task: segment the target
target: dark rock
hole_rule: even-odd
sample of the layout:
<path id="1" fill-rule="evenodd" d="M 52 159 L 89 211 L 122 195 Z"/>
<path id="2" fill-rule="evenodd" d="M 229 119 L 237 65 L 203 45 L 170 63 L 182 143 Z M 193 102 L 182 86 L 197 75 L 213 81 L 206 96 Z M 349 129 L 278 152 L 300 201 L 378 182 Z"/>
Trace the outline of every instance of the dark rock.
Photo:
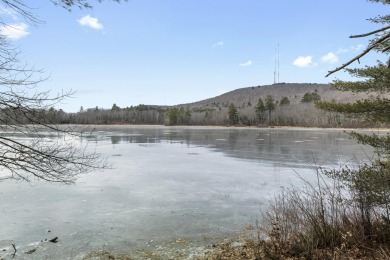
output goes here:
<path id="1" fill-rule="evenodd" d="M 58 241 L 58 237 L 56 237 L 54 238 L 49 240 L 49 242 L 53 243 L 57 243 Z"/>
<path id="2" fill-rule="evenodd" d="M 37 249 L 35 248 L 33 249 L 32 249 L 26 252 L 25 254 L 30 254 L 34 253 Z"/>

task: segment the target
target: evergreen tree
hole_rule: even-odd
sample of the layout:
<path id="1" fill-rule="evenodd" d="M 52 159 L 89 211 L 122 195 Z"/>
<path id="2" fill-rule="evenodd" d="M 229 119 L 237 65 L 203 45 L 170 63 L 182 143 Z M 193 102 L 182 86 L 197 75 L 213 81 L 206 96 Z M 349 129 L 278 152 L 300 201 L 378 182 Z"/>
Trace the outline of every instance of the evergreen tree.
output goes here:
<path id="1" fill-rule="evenodd" d="M 169 109 L 167 113 L 168 115 L 168 120 L 169 120 L 168 124 L 171 125 L 177 125 L 178 121 L 179 113 L 179 109 L 175 108 L 171 108 L 173 109 Z"/>
<path id="2" fill-rule="evenodd" d="M 290 103 L 290 101 L 288 97 L 283 97 L 280 102 L 280 106 L 289 105 Z"/>
<path id="3" fill-rule="evenodd" d="M 116 105 L 116 104 L 115 102 L 112 106 L 111 111 L 119 111 L 120 109 L 120 107 Z"/>
<path id="4" fill-rule="evenodd" d="M 390 15 L 385 15 L 370 19 L 372 22 L 386 25 L 378 30 L 359 35 L 350 36 L 350 38 L 357 38 L 370 36 L 374 36 L 366 49 L 354 58 L 337 68 L 329 72 L 328 76 L 340 70 L 344 69 L 351 75 L 358 78 L 358 81 L 349 81 L 335 80 L 332 84 L 335 88 L 341 91 L 366 92 L 373 92 L 377 93 L 377 97 L 373 99 L 365 99 L 359 100 L 353 103 L 342 103 L 319 101 L 316 102 L 316 106 L 321 109 L 340 113 L 355 117 L 360 117 L 372 123 L 390 123 L 390 99 L 379 95 L 390 91 L 390 58 L 386 64 L 379 61 L 373 66 L 366 66 L 362 68 L 346 68 L 351 64 L 359 59 L 371 51 L 377 51 L 389 55 L 390 51 Z M 369 145 L 375 149 L 377 156 L 371 164 L 364 164 L 358 169 L 352 169 L 346 168 L 327 172 L 328 175 L 345 183 L 354 193 L 354 200 L 361 211 L 361 220 L 365 237 L 371 237 L 373 209 L 380 207 L 387 214 L 383 217 L 389 220 L 390 216 L 390 136 L 367 135 L 351 131 L 350 135 L 361 143 Z M 372 2 L 390 5 L 390 0 L 369 0 Z"/>
<path id="5" fill-rule="evenodd" d="M 301 100 L 302 103 L 307 103 L 315 101 L 319 101 L 321 99 L 318 93 L 314 92 L 315 93 L 311 93 L 307 92 L 308 93 L 305 93 Z"/>
<path id="6" fill-rule="evenodd" d="M 239 120 L 238 111 L 236 107 L 232 102 L 229 107 L 229 112 L 228 110 L 229 118 L 229 122 L 231 125 L 235 125 L 238 124 Z"/>
<path id="7" fill-rule="evenodd" d="M 186 125 L 189 125 L 191 120 L 191 115 L 192 117 L 191 111 L 189 107 L 188 106 L 185 110 L 183 123 Z"/>
<path id="8" fill-rule="evenodd" d="M 260 123 L 260 124 L 264 123 L 265 118 L 264 113 L 265 115 L 266 108 L 262 99 L 260 98 L 259 98 L 257 103 L 255 107 L 255 111 Z"/>
<path id="9" fill-rule="evenodd" d="M 265 106 L 267 111 L 268 109 L 268 113 L 269 125 L 271 125 L 272 119 L 271 120 L 272 111 L 275 110 L 276 106 L 276 105 L 272 96 L 271 95 L 267 95 L 265 102 Z"/>
<path id="10" fill-rule="evenodd" d="M 332 84 L 333 87 L 342 91 L 365 92 L 375 92 L 379 95 L 374 99 L 365 99 L 359 100 L 353 103 L 320 102 L 316 102 L 317 107 L 324 110 L 342 113 L 350 116 L 361 117 L 372 123 L 390 123 L 390 99 L 380 96 L 379 94 L 389 92 L 390 88 L 390 58 L 386 65 L 379 61 L 373 66 L 366 66 L 363 68 L 345 68 L 355 61 L 359 61 L 361 57 L 374 50 L 388 54 L 390 53 L 390 26 L 390 15 L 383 15 L 369 20 L 375 23 L 382 23 L 388 25 L 378 30 L 364 34 L 350 36 L 350 38 L 357 38 L 375 35 L 366 49 L 356 57 L 334 70 L 329 72 L 328 76 L 340 70 L 345 69 L 351 75 L 360 79 L 359 81 L 349 81 L 335 80 Z M 390 154 L 390 140 L 389 136 L 375 137 L 354 133 L 353 136 L 363 143 L 368 144 L 376 148 L 383 148 L 386 154 Z M 372 2 L 390 5 L 390 0 L 369 0 Z"/>
<path id="11" fill-rule="evenodd" d="M 184 125 L 188 125 L 190 124 L 191 114 L 189 107 L 188 106 L 185 110 L 184 107 L 181 107 L 177 112 L 177 124 Z"/>

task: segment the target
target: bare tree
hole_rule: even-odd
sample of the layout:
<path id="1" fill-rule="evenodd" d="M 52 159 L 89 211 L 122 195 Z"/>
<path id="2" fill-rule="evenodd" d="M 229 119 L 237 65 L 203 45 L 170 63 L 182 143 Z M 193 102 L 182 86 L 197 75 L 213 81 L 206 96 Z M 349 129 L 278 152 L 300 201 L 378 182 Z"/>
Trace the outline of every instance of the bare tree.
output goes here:
<path id="1" fill-rule="evenodd" d="M 27 21 L 34 24 L 38 22 L 42 22 L 37 15 L 33 12 L 34 8 L 27 4 L 26 4 L 24 0 L 0 0 L 4 5 L 6 7 L 20 15 Z M 104 0 L 48 0 L 56 6 L 59 6 L 69 11 L 71 11 L 72 8 L 77 7 L 81 9 L 85 8 L 89 9 L 94 6 L 90 2 L 95 2 L 100 3 Z M 120 0 L 110 0 L 118 3 L 122 1 Z M 127 0 L 121 0 L 126 2 Z"/>
<path id="2" fill-rule="evenodd" d="M 61 93 L 53 96 L 47 91 L 38 91 L 37 86 L 44 78 L 36 77 L 39 72 L 20 63 L 17 51 L 8 46 L 4 38 L 0 38 L 0 53 L 0 141 L 0 180 L 15 178 L 29 181 L 32 176 L 51 182 L 73 183 L 78 174 L 87 172 L 94 169 L 107 167 L 105 160 L 100 158 L 97 153 L 86 153 L 87 146 L 80 146 L 79 140 L 86 130 L 80 127 L 62 126 L 51 123 L 46 116 L 49 109 L 57 103 L 70 96 L 72 92 Z"/>
<path id="3" fill-rule="evenodd" d="M 19 60 L 20 51 L 12 47 L 5 36 L 0 35 L 0 180 L 11 179 L 29 180 L 34 177 L 51 182 L 73 183 L 79 174 L 107 167 L 106 160 L 101 158 L 99 154 L 89 151 L 86 145 L 81 145 L 80 139 L 85 135 L 86 128 L 53 124 L 46 116 L 48 110 L 73 94 L 72 91 L 60 93 L 53 95 L 48 91 L 40 91 L 37 86 L 46 79 L 41 72 L 27 65 Z M 42 22 L 32 11 L 33 9 L 21 0 L 1 0 L 3 8 L 12 10 L 21 16 L 28 22 L 34 24 Z M 51 2 L 68 10 L 75 6 L 82 8 L 92 8 L 88 0 L 50 0 Z M 0 26 L 13 26 L 6 23 L 0 18 Z"/>

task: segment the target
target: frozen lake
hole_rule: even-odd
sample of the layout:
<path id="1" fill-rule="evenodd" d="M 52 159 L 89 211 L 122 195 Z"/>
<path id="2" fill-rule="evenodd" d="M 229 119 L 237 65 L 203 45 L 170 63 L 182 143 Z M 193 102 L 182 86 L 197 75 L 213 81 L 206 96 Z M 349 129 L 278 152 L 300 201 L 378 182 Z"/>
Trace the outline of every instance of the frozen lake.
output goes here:
<path id="1" fill-rule="evenodd" d="M 280 187 L 296 180 L 296 172 L 307 179 L 314 178 L 314 172 L 310 166 L 313 162 L 327 168 L 337 167 L 342 163 L 350 162 L 352 158 L 365 159 L 372 152 L 369 148 L 359 145 L 341 130 L 235 128 L 139 126 L 98 126 L 88 146 L 108 158 L 114 168 L 81 176 L 74 185 L 69 186 L 37 181 L 31 183 L 7 181 L 0 182 L 0 251 L 0 258 L 10 259 L 13 251 L 11 244 L 15 244 L 18 250 L 17 259 L 63 259 L 81 258 L 85 252 L 98 249 L 121 251 L 184 243 L 200 246 L 207 244 L 213 239 L 237 234 L 245 224 L 252 223 L 259 218 L 269 199 Z M 56 244 L 43 241 L 57 236 L 60 241 Z M 31 254 L 24 253 L 35 248 L 35 252 Z"/>

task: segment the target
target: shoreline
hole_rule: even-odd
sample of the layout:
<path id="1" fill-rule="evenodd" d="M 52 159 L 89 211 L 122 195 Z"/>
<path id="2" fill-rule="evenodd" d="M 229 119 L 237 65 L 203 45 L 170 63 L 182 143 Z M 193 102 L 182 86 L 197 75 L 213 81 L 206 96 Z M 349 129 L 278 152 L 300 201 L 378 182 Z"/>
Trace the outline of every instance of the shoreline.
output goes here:
<path id="1" fill-rule="evenodd" d="M 61 126 L 79 126 L 102 127 L 100 128 L 109 127 L 120 127 L 143 128 L 181 128 L 186 129 L 184 128 L 201 129 L 269 129 L 300 130 L 319 130 L 342 131 L 374 131 L 383 132 L 390 131 L 390 128 L 373 128 L 371 127 L 363 128 L 333 127 L 328 128 L 324 127 L 315 127 L 293 126 L 228 126 L 206 125 L 159 125 L 137 124 L 68 124 L 70 125 L 62 124 L 58 125 Z"/>

